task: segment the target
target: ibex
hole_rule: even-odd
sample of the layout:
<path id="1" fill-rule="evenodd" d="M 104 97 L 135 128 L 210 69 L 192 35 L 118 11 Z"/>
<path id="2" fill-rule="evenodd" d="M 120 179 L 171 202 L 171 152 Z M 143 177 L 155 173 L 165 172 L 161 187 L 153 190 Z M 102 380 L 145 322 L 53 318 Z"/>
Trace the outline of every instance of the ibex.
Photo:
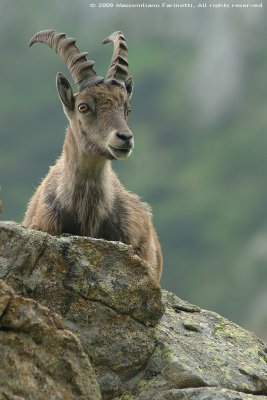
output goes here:
<path id="1" fill-rule="evenodd" d="M 130 102 L 133 86 L 133 78 L 128 75 L 128 54 L 127 45 L 122 32 L 115 32 L 102 42 L 104 43 L 113 42 L 114 48 L 111 64 L 105 78 L 98 76 L 93 67 L 95 63 L 85 57 L 88 53 L 80 52 L 75 44 L 76 40 L 53 30 L 43 30 L 34 35 L 28 46 L 38 42 L 46 44 L 62 58 L 78 88 L 78 92 L 74 95 L 70 84 L 62 73 L 58 73 L 56 81 L 58 93 L 69 122 L 67 129 L 62 153 L 36 191 L 29 203 L 23 225 L 55 235 L 66 233 L 123 242 L 132 246 L 137 255 L 149 263 L 152 267 L 154 279 L 159 283 L 162 267 L 162 256 L 159 242 L 152 224 L 150 208 L 138 196 L 127 191 L 121 183 L 111 167 L 111 159 L 126 159 L 130 154 L 134 146 L 133 135 L 126 122 L 130 112 Z"/>

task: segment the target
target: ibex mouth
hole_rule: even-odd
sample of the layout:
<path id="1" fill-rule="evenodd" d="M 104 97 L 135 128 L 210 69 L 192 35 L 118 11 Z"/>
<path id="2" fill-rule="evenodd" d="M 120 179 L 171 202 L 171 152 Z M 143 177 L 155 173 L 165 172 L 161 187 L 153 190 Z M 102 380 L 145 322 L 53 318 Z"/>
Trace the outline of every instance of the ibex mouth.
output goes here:
<path id="1" fill-rule="evenodd" d="M 122 159 L 127 158 L 130 154 L 132 150 L 132 147 L 123 148 L 115 147 L 109 145 L 109 148 L 112 155 L 117 159 Z"/>

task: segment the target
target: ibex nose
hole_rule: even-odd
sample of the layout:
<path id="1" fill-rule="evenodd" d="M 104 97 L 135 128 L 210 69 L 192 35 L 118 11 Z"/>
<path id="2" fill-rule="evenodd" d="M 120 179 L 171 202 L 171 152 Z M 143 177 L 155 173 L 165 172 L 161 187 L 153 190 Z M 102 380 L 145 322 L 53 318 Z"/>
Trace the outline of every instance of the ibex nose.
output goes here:
<path id="1" fill-rule="evenodd" d="M 132 141 L 133 137 L 132 133 L 129 131 L 125 131 L 127 132 L 117 132 L 116 135 L 118 138 L 128 144 Z"/>

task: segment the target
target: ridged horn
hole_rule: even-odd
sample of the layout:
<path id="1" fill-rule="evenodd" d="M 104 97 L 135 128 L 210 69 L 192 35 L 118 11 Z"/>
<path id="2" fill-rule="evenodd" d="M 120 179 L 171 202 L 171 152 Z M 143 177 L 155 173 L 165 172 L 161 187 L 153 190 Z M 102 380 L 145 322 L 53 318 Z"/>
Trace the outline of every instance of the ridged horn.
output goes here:
<path id="1" fill-rule="evenodd" d="M 87 59 L 86 57 L 88 53 L 86 52 L 81 52 L 75 44 L 76 42 L 75 38 L 66 37 L 65 33 L 59 33 L 54 30 L 50 29 L 51 30 L 44 30 L 37 33 L 33 36 L 29 43 L 29 47 L 38 42 L 48 45 L 52 49 L 61 57 L 68 68 L 74 81 L 80 90 L 81 90 L 89 84 L 98 82 L 104 79 L 97 76 L 96 72 L 94 71 L 93 66 L 95 62 Z"/>
<path id="2" fill-rule="evenodd" d="M 114 45 L 114 49 L 111 62 L 106 76 L 106 80 L 112 79 L 116 80 L 120 83 L 125 81 L 128 75 L 128 50 L 125 38 L 122 32 L 118 31 L 113 33 L 103 41 L 103 45 L 112 41 Z"/>

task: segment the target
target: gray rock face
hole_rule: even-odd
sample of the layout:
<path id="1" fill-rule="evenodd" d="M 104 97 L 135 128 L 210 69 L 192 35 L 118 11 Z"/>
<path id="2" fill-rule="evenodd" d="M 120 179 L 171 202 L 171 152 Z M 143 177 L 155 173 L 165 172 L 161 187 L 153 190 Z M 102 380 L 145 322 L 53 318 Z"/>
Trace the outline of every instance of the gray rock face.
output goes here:
<path id="1" fill-rule="evenodd" d="M 95 370 L 103 399 L 125 400 L 220 399 L 267 399 L 267 346 L 253 335 L 233 323 L 214 313 L 200 309 L 159 288 L 153 281 L 149 266 L 135 255 L 129 246 L 119 243 L 109 242 L 82 237 L 55 237 L 39 232 L 23 228 L 19 224 L 3 222 L 0 225 L 0 277 L 10 283 L 16 291 L 37 301 L 62 315 L 65 321 L 65 327 L 77 334 Z"/>
<path id="2" fill-rule="evenodd" d="M 0 399 L 24 400 L 28 399 L 35 400 L 45 400 L 49 399 L 58 400 L 65 399 L 96 400 L 101 398 L 99 389 L 94 372 L 77 339 L 72 333 L 63 329 L 63 319 L 46 308 L 41 306 L 36 302 L 14 294 L 13 289 L 4 282 L 0 280 L 0 348 L 1 352 L 0 363 Z"/>

